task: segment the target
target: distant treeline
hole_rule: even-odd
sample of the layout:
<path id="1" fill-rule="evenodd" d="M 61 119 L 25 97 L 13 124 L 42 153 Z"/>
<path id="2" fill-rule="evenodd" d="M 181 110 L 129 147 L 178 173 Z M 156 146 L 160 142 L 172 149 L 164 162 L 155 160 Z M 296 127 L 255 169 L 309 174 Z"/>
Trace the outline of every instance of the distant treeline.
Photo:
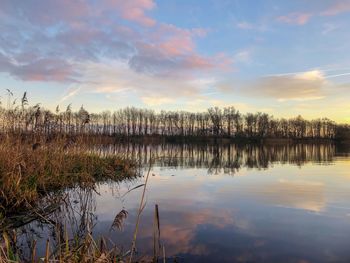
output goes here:
<path id="1" fill-rule="evenodd" d="M 8 91 L 7 107 L 2 107 L 0 111 L 1 117 L 1 129 L 3 133 L 9 132 L 30 134 L 32 133 L 45 135 L 60 134 L 78 135 L 83 134 L 105 136 L 168 136 L 191 137 L 215 137 L 255 139 L 268 138 L 303 139 L 350 139 L 350 126 L 337 124 L 326 118 L 311 120 L 306 120 L 299 116 L 288 119 L 282 118 L 278 119 L 265 113 L 241 113 L 233 107 L 211 108 L 204 112 L 195 113 L 183 111 L 164 111 L 156 112 L 152 110 L 129 107 L 112 112 L 108 110 L 98 114 L 88 112 L 83 106 L 76 112 L 72 111 L 70 104 L 63 112 L 57 105 L 55 112 L 41 108 L 40 104 L 28 106 L 27 94 L 25 93 L 20 101 L 13 100 L 12 93 Z"/>

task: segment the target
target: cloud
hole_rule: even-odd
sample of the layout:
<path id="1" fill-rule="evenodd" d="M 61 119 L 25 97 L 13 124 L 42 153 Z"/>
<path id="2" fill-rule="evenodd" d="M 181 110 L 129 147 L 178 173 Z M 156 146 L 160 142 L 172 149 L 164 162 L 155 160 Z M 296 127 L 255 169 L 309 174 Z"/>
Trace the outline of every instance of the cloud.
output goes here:
<path id="1" fill-rule="evenodd" d="M 333 5 L 331 6 L 327 9 L 322 12 L 321 13 L 322 16 L 334 16 L 342 13 L 349 12 L 350 12 L 350 2 L 348 1 L 338 1 Z"/>
<path id="2" fill-rule="evenodd" d="M 253 24 L 243 21 L 244 22 L 241 22 L 237 23 L 236 27 L 240 29 L 245 29 L 250 30 L 255 28 Z"/>
<path id="3" fill-rule="evenodd" d="M 146 11 L 149 11 L 155 8 L 156 6 L 155 2 L 152 0 L 131 0 L 127 1 L 121 0 L 105 0 L 105 3 L 106 1 L 108 7 L 112 10 L 116 10 L 120 14 L 122 18 L 132 21 L 136 22 L 144 26 L 154 26 L 157 22 L 152 18 L 146 15 Z"/>
<path id="4" fill-rule="evenodd" d="M 199 28 L 187 29 L 179 28 L 170 24 L 160 24 L 154 31 L 149 34 L 149 39 L 143 42 L 136 42 L 135 44 L 137 51 L 135 55 L 130 58 L 129 62 L 129 66 L 133 69 L 138 72 L 156 75 L 171 76 L 184 74 L 187 75 L 192 71 L 212 69 L 216 67 L 222 67 L 227 61 L 223 60 L 219 60 L 219 55 L 211 57 L 206 57 L 198 54 L 195 50 L 195 38 L 199 37 L 203 37 L 207 34 L 207 30 Z"/>
<path id="5" fill-rule="evenodd" d="M 240 22 L 239 21 L 236 25 L 236 28 L 243 30 L 254 30 L 263 32 L 268 30 L 268 27 L 264 24 L 255 24 L 244 21 Z"/>
<path id="6" fill-rule="evenodd" d="M 252 50 L 250 49 L 245 49 L 240 51 L 234 55 L 234 60 L 235 62 L 239 62 L 243 63 L 248 64 L 252 61 Z"/>
<path id="7" fill-rule="evenodd" d="M 80 86 L 78 87 L 69 88 L 65 93 L 63 97 L 59 100 L 59 104 L 66 101 L 71 98 L 78 94 L 81 88 Z"/>
<path id="8" fill-rule="evenodd" d="M 74 66 L 70 63 L 64 60 L 55 58 L 49 59 L 51 58 L 36 59 L 26 63 L 21 63 L 15 59 L 10 57 L 5 56 L 4 54 L 0 53 L 0 72 L 6 72 L 15 78 L 27 81 L 44 81 L 67 82 L 76 82 L 76 79 L 79 75 L 79 73 L 75 71 Z"/>
<path id="9" fill-rule="evenodd" d="M 318 70 L 313 70 L 300 73 L 285 75 L 280 75 L 264 77 L 259 79 L 252 84 L 248 86 L 243 87 L 242 92 L 249 95 L 254 96 L 262 96 L 266 98 L 272 98 L 281 101 L 294 100 L 298 101 L 313 100 L 321 99 L 325 97 L 325 87 L 329 84 L 326 79 L 322 72 Z"/>
<path id="10" fill-rule="evenodd" d="M 90 12 L 90 8 L 85 1 L 77 1 L 63 0 L 59 1 L 51 0 L 42 1 L 38 0 L 18 1 L 4 0 L 0 2 L 0 9 L 2 12 L 2 17 L 7 16 L 12 17 L 17 16 L 17 18 L 24 23 L 27 22 L 37 25 L 43 25 L 47 26 L 60 22 L 75 21 L 86 15 L 87 12 Z"/>
<path id="11" fill-rule="evenodd" d="M 134 55 L 129 61 L 129 66 L 137 72 L 149 74 L 150 75 L 166 77 L 175 76 L 187 76 L 193 73 L 192 70 L 207 70 L 213 68 L 214 66 L 213 62 L 207 58 L 195 55 L 185 56 L 180 56 L 176 58 L 171 58 L 160 55 L 156 56 L 148 55 Z"/>
<path id="12" fill-rule="evenodd" d="M 321 33 L 324 35 L 326 35 L 340 28 L 340 26 L 338 25 L 333 24 L 329 23 L 327 23 L 323 25 L 323 29 Z"/>
<path id="13" fill-rule="evenodd" d="M 335 78 L 345 76 L 349 76 L 350 74 L 350 72 L 344 72 L 346 73 L 341 73 L 329 75 L 326 76 L 327 79 L 331 78 Z"/>
<path id="14" fill-rule="evenodd" d="M 171 75 L 167 76 L 146 74 L 141 74 L 131 69 L 123 63 L 112 60 L 104 60 L 100 62 L 89 62 L 78 66 L 84 68 L 84 74 L 81 78 L 79 84 L 80 89 L 69 96 L 65 97 L 65 101 L 70 102 L 74 96 L 86 94 L 103 94 L 108 99 L 122 103 L 126 102 L 125 96 L 129 97 L 129 104 L 134 104 L 136 101 L 139 106 L 145 106 L 157 109 L 164 105 L 168 108 L 196 111 L 201 110 L 206 110 L 209 105 L 217 106 L 232 105 L 229 101 L 223 101 L 219 99 L 213 99 L 216 92 L 212 90 L 215 86 L 218 80 L 211 76 L 207 77 L 198 77 L 186 76 L 181 78 Z M 240 107 L 242 105 L 234 103 Z M 70 93 L 71 89 L 66 93 Z M 71 85 L 75 87 L 78 85 Z"/>
<path id="15" fill-rule="evenodd" d="M 54 81 L 64 83 L 81 83 L 80 93 L 86 89 L 89 93 L 94 88 L 100 92 L 110 93 L 100 87 L 112 87 L 118 89 L 122 88 L 122 83 L 134 91 L 139 91 L 144 98 L 148 98 L 168 92 L 171 88 L 179 90 L 178 94 L 188 94 L 198 90 L 191 81 L 201 77 L 210 76 L 217 70 L 230 70 L 232 60 L 225 54 L 203 55 L 198 52 L 196 46 L 196 39 L 205 37 L 210 30 L 201 28 L 183 28 L 157 21 L 150 16 L 149 12 L 156 8 L 156 3 L 151 0 L 130 0 L 72 1 L 64 0 L 60 1 L 48 0 L 43 2 L 38 0 L 18 1 L 3 0 L 0 4 L 0 29 L 2 33 L 0 37 L 0 71 L 24 81 Z M 98 68 L 101 76 L 108 74 L 110 79 L 97 77 L 89 68 L 92 64 Z M 111 61 L 106 65 L 113 65 L 117 75 L 110 74 L 108 70 L 100 64 L 107 60 Z M 124 78 L 125 75 L 141 82 Z M 118 72 L 124 72 L 124 76 L 120 77 Z M 117 76 L 121 79 L 116 81 Z"/>
<path id="16" fill-rule="evenodd" d="M 46 59 L 40 59 L 24 65 L 15 66 L 11 74 L 16 76 L 23 80 L 36 81 L 45 81 L 70 82 L 74 82 L 74 77 L 79 73 L 75 73 L 74 66 L 66 61 L 65 60 L 44 58 Z"/>
<path id="17" fill-rule="evenodd" d="M 4 71 L 6 72 L 8 68 L 11 68 L 12 66 L 12 64 L 9 58 L 0 52 L 0 72 L 4 72 Z"/>
<path id="18" fill-rule="evenodd" d="M 155 25 L 156 21 L 150 17 L 146 15 L 146 12 L 151 10 L 157 6 L 153 0 L 131 0 L 127 1 L 119 0 L 102 0 L 97 2 L 80 0 L 75 1 L 65 0 L 55 1 L 57 0 L 49 0 L 43 1 L 37 0 L 19 1 L 3 0 L 0 4 L 0 9 L 3 13 L 3 15 L 16 15 L 25 20 L 36 25 L 44 26 L 55 24 L 59 22 L 68 23 L 81 23 L 83 18 L 90 17 L 99 17 L 108 16 L 112 13 L 116 13 L 120 15 L 121 18 L 135 22 L 145 26 L 151 26 Z"/>
<path id="19" fill-rule="evenodd" d="M 245 103 L 243 103 L 239 101 L 233 101 L 230 99 L 226 100 L 222 99 L 218 99 L 212 98 L 212 96 L 205 94 L 201 95 L 203 96 L 197 96 L 200 98 L 191 99 L 185 102 L 183 108 L 185 110 L 193 112 L 204 111 L 208 111 L 206 110 L 210 107 L 229 107 L 233 106 L 238 110 L 241 112 L 256 111 L 262 110 L 262 109 L 253 105 Z M 263 112 L 270 112 L 271 110 L 266 108 Z"/>
<path id="20" fill-rule="evenodd" d="M 350 12 L 350 2 L 348 1 L 335 1 L 335 3 L 324 10 L 320 12 L 293 12 L 286 15 L 284 15 L 277 17 L 277 21 L 288 24 L 295 25 L 304 25 L 309 22 L 312 17 L 317 16 L 335 16 L 343 13 Z M 249 25 L 242 24 L 241 26 L 249 28 Z M 333 28 L 329 28 L 330 30 L 334 30 Z M 326 32 L 328 31 L 327 27 L 326 29 L 325 28 Z"/>
<path id="21" fill-rule="evenodd" d="M 203 84 L 198 84 L 192 77 L 179 79 L 175 76 L 157 76 L 146 74 L 140 74 L 131 69 L 125 64 L 111 60 L 105 60 L 102 62 L 94 62 L 84 63 L 84 76 L 81 82 L 82 89 L 78 92 L 92 93 L 113 94 L 122 92 L 126 92 L 129 94 L 137 94 L 143 103 L 150 106 L 157 106 L 165 104 L 175 103 L 174 98 L 174 91 L 176 91 L 176 97 L 179 101 L 182 98 L 193 98 L 201 94 Z"/>
<path id="22" fill-rule="evenodd" d="M 313 16 L 311 15 L 313 14 L 309 13 L 294 12 L 283 16 L 280 16 L 276 19 L 280 22 L 292 25 L 303 25 L 307 23 L 310 19 Z"/>
<path id="23" fill-rule="evenodd" d="M 190 53 L 194 51 L 195 47 L 194 38 L 197 37 L 205 37 L 208 31 L 204 29 L 198 28 L 186 29 L 177 27 L 171 24 L 162 24 L 158 25 L 160 26 L 152 33 L 150 38 L 153 44 L 154 44 L 161 50 L 164 55 L 173 57 L 174 56 L 182 55 Z"/>
<path id="24" fill-rule="evenodd" d="M 167 104 L 174 103 L 176 100 L 172 98 L 159 96 L 154 96 L 152 97 L 141 97 L 141 99 L 145 105 L 150 106 L 157 106 Z"/>

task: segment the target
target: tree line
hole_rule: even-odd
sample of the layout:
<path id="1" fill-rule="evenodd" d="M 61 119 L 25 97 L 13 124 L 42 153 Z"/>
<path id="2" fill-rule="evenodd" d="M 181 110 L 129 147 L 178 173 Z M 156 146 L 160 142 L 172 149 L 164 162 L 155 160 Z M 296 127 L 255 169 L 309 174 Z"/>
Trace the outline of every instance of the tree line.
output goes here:
<path id="1" fill-rule="evenodd" d="M 313 120 L 306 120 L 300 116 L 288 119 L 284 118 L 276 118 L 265 113 L 249 113 L 243 114 L 232 106 L 223 108 L 213 107 L 204 112 L 195 113 L 184 111 L 165 111 L 155 112 L 154 110 L 129 107 L 117 110 L 113 112 L 107 111 L 98 114 L 88 112 L 82 105 L 78 111 L 73 111 L 70 104 L 63 112 L 57 105 L 55 112 L 43 108 L 38 104 L 32 106 L 28 105 L 27 93 L 24 93 L 20 101 L 14 100 L 12 92 L 8 90 L 7 107 L 0 107 L 1 128 L 2 133 L 33 133 L 43 135 L 62 134 L 75 135 L 84 134 L 106 136 L 191 136 L 239 138 L 264 138 L 319 139 L 332 139 L 349 136 L 350 130 L 349 125 L 340 125 L 327 118 L 321 118 Z"/>

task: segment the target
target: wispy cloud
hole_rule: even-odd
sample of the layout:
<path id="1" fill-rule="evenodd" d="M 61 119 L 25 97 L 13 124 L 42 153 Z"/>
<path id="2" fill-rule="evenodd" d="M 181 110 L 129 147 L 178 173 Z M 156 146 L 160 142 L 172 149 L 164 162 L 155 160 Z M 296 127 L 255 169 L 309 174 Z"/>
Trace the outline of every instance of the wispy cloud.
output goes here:
<path id="1" fill-rule="evenodd" d="M 207 88 L 214 83 L 215 79 L 205 78 L 198 78 L 190 77 L 180 79 L 174 76 L 162 77 L 164 76 L 154 76 L 146 74 L 140 74 L 132 70 L 120 63 L 111 60 L 107 61 L 105 60 L 100 63 L 93 62 L 87 63 L 86 62 L 84 72 L 86 73 L 83 82 L 84 92 L 91 93 L 109 94 L 112 95 L 118 93 L 127 93 L 131 96 L 130 94 L 137 94 L 137 98 L 139 98 L 145 105 L 154 106 L 174 103 L 174 92 L 176 89 L 176 100 L 187 99 L 191 99 L 195 98 L 201 94 L 207 92 Z"/>
<path id="2" fill-rule="evenodd" d="M 15 78 L 26 81 L 42 81 L 65 82 L 78 82 L 77 80 L 80 75 L 78 71 L 75 68 L 74 64 L 64 59 L 56 58 L 37 58 L 37 56 L 31 56 L 31 59 L 27 62 L 22 53 L 17 56 L 5 55 L 0 52 L 0 72 L 6 72 Z"/>
<path id="3" fill-rule="evenodd" d="M 297 73 L 289 73 L 264 77 L 257 80 L 252 84 L 243 86 L 240 91 L 244 94 L 251 96 L 256 96 L 268 99 L 275 99 L 280 102 L 291 101 L 300 101 L 319 100 L 325 98 L 325 87 L 329 85 L 322 71 L 316 70 Z"/>
<path id="4" fill-rule="evenodd" d="M 342 13 L 349 12 L 350 12 L 350 2 L 346 0 L 342 0 L 344 1 L 333 1 L 336 2 L 325 10 L 320 13 L 323 16 L 334 16 Z"/>
<path id="5" fill-rule="evenodd" d="M 243 21 L 236 23 L 235 27 L 242 30 L 246 30 L 255 31 L 264 32 L 269 30 L 268 26 L 264 23 L 250 23 L 246 21 Z"/>
<path id="6" fill-rule="evenodd" d="M 312 17 L 319 16 L 337 16 L 337 15 L 345 13 L 350 12 L 350 2 L 346 0 L 336 0 L 338 1 L 333 1 L 334 3 L 327 8 L 321 11 L 317 11 L 301 12 L 303 11 L 294 12 L 284 15 L 277 17 L 277 21 L 288 24 L 295 25 L 300 25 L 298 26 L 304 25 L 308 23 Z"/>
<path id="7" fill-rule="evenodd" d="M 255 28 L 253 24 L 251 23 L 250 23 L 243 21 L 244 22 L 240 22 L 236 24 L 236 27 L 240 29 L 245 29 L 250 30 Z"/>
<path id="8" fill-rule="evenodd" d="M 77 87 L 72 87 L 67 89 L 65 93 L 61 98 L 59 101 L 59 104 L 65 102 L 69 100 L 78 94 L 81 89 L 81 87 L 79 86 Z"/>
<path id="9" fill-rule="evenodd" d="M 310 69 L 305 71 L 291 72 L 282 73 L 276 74 L 270 74 L 263 76 L 266 77 L 274 77 L 293 76 L 303 76 L 303 75 L 311 73 L 314 74 L 316 73 L 321 76 L 325 79 L 334 78 L 342 76 L 346 76 L 350 75 L 350 73 L 349 72 L 345 72 L 343 71 L 348 71 L 350 68 L 331 68 L 329 69 L 325 68 L 319 69 L 321 68 L 313 68 L 315 69 Z M 328 72 L 339 72 L 335 74 L 325 74 Z"/>
<path id="10" fill-rule="evenodd" d="M 252 55 L 253 51 L 251 48 L 247 49 L 249 48 L 238 51 L 234 56 L 234 61 L 237 62 L 248 64 L 251 63 L 252 59 Z"/>
<path id="11" fill-rule="evenodd" d="M 145 105 L 150 106 L 158 106 L 166 104 L 175 103 L 175 99 L 167 97 L 155 96 L 151 97 L 141 97 L 141 99 Z"/>
<path id="12" fill-rule="evenodd" d="M 303 25 L 307 23 L 310 19 L 312 16 L 312 14 L 310 13 L 295 12 L 282 16 L 280 16 L 276 19 L 280 22 L 293 25 Z"/>
<path id="13" fill-rule="evenodd" d="M 349 76 L 350 74 L 350 72 L 345 72 L 347 73 L 341 73 L 337 74 L 329 75 L 326 76 L 327 80 L 329 78 L 333 78 L 345 76 Z"/>
<path id="14" fill-rule="evenodd" d="M 152 0 L 131 0 L 127 1 L 121 0 L 107 0 L 108 6 L 110 6 L 112 10 L 113 9 L 119 11 L 120 14 L 122 18 L 132 21 L 134 21 L 144 26 L 153 26 L 156 24 L 156 20 L 147 15 L 146 16 L 146 11 L 153 10 L 156 6 L 155 2 Z"/>
<path id="15" fill-rule="evenodd" d="M 324 35 L 326 35 L 340 28 L 340 25 L 335 24 L 331 23 L 327 23 L 323 25 L 322 35 L 323 34 Z"/>

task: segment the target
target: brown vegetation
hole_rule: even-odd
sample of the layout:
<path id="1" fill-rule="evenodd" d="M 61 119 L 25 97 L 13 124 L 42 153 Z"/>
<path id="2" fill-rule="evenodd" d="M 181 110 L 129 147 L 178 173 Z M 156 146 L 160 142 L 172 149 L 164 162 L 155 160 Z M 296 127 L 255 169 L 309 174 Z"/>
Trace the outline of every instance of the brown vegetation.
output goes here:
<path id="1" fill-rule="evenodd" d="M 8 136 L 1 139 L 0 148 L 0 212 L 4 215 L 18 210 L 18 208 L 24 209 L 30 207 L 43 196 L 51 191 L 73 186 L 77 185 L 84 186 L 92 186 L 96 180 L 109 179 L 117 180 L 126 178 L 135 175 L 135 164 L 131 161 L 121 157 L 104 157 L 94 153 L 89 153 L 84 149 L 84 145 L 80 145 L 78 149 L 72 145 L 79 145 L 79 140 L 73 143 L 71 139 L 57 139 L 48 142 L 42 141 L 38 141 L 24 140 L 20 137 L 14 136 Z"/>
<path id="2" fill-rule="evenodd" d="M 94 217 L 91 212 L 92 199 L 91 198 L 91 188 L 78 188 L 79 201 L 71 200 L 71 196 L 67 195 L 66 200 L 60 205 L 60 209 L 57 209 L 46 215 L 41 213 L 44 211 L 40 209 L 39 219 L 44 221 L 52 227 L 54 234 L 52 239 L 47 238 L 45 248 L 45 253 L 41 255 L 37 255 L 37 244 L 36 239 L 31 240 L 29 255 L 23 254 L 20 247 L 17 246 L 17 236 L 16 229 L 3 229 L 0 239 L 0 263 L 17 262 L 99 262 L 155 262 L 151 257 L 135 255 L 136 247 L 135 247 L 140 216 L 145 205 L 144 197 L 147 185 L 147 179 L 145 183 L 130 189 L 126 194 L 131 191 L 140 187 L 143 187 L 140 209 L 138 210 L 136 227 L 131 250 L 124 251 L 118 247 L 110 240 L 102 237 L 98 240 L 94 239 L 92 235 L 94 224 Z M 116 216 L 112 224 L 111 230 L 120 231 L 128 213 L 124 208 Z M 155 234 L 154 239 L 160 247 L 160 230 L 158 205 L 155 207 L 157 215 L 154 228 Z M 153 257 L 157 259 L 161 256 L 165 262 L 165 250 L 163 245 L 163 252 L 156 251 Z M 63 224 L 64 220 L 60 220 L 60 214 L 65 217 L 70 225 Z M 75 209 L 75 204 L 81 204 L 78 213 Z M 147 178 L 150 176 L 151 165 L 147 174 Z M 78 226 L 75 232 L 73 230 L 74 224 Z"/>

